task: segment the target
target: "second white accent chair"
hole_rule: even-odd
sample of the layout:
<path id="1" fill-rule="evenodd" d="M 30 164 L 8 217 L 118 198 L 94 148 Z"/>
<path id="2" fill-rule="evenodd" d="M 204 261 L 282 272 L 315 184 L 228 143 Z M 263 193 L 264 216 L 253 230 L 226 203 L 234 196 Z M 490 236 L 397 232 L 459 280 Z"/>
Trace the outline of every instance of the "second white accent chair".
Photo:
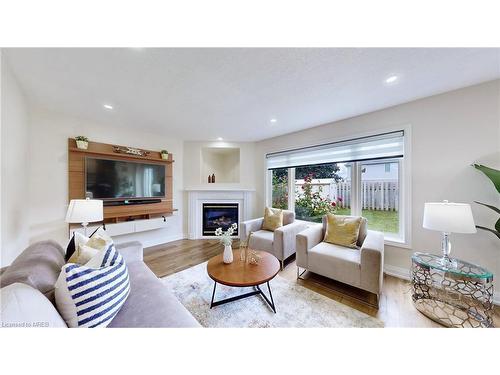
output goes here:
<path id="1" fill-rule="evenodd" d="M 263 217 L 246 221 L 241 224 L 241 240 L 246 241 L 250 233 L 253 232 L 250 238 L 249 247 L 254 249 L 268 252 L 274 255 L 280 262 L 282 270 L 284 267 L 284 261 L 289 257 L 296 252 L 296 235 L 303 230 L 307 228 L 307 224 L 303 222 L 295 220 L 295 213 L 287 210 L 283 210 L 283 225 L 274 231 L 263 230 L 262 227 L 264 219 Z"/>

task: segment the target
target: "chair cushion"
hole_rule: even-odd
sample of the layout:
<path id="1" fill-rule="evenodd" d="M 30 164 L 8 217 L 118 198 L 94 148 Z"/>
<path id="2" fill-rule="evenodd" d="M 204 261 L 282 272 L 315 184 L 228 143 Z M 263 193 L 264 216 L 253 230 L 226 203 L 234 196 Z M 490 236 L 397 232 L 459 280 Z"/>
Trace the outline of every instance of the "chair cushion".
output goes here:
<path id="1" fill-rule="evenodd" d="M 367 229 L 368 231 L 367 224 L 368 220 L 364 217 L 362 217 L 360 226 L 359 231 L 357 243 L 356 246 L 361 247 L 367 235 Z M 323 232 L 326 236 L 327 228 L 327 216 L 325 215 L 322 220 L 323 230 Z M 345 216 L 346 217 L 354 217 L 356 216 L 342 215 L 336 215 L 339 217 Z"/>
<path id="2" fill-rule="evenodd" d="M 361 217 L 339 216 L 341 215 L 327 214 L 327 228 L 324 240 L 326 242 L 351 248 L 357 248 L 357 243 L 361 221 Z"/>
<path id="3" fill-rule="evenodd" d="M 265 209 L 264 219 L 262 227 L 263 230 L 273 231 L 282 226 L 283 226 L 283 211 L 284 210 L 267 207 Z"/>
<path id="4" fill-rule="evenodd" d="M 61 267 L 65 264 L 64 255 L 64 251 L 61 246 L 54 241 L 41 241 L 31 245 L 22 252 L 4 272 L 1 276 L 0 281 L 0 286 L 4 287 L 17 282 L 26 284 L 38 290 L 48 298 L 53 304 L 55 303 L 54 292 L 55 284 L 60 273 Z"/>
<path id="5" fill-rule="evenodd" d="M 273 249 L 274 233 L 270 231 L 264 230 L 259 230 L 251 234 L 250 239 L 248 246 L 249 248 L 257 250 L 261 250 L 273 253 Z"/>
<path id="6" fill-rule="evenodd" d="M 18 283 L 14 283 L 0 289 L 0 327 L 22 327 L 27 328 L 32 327 L 55 328 L 67 328 L 66 324 L 55 308 L 45 296 L 38 290 L 26 284 Z"/>
<path id="7" fill-rule="evenodd" d="M 287 225 L 293 223 L 295 220 L 295 212 L 287 210 L 283 210 L 283 225 Z"/>
<path id="8" fill-rule="evenodd" d="M 319 274 L 342 282 L 356 287 L 360 285 L 360 274 L 361 270 L 360 257 L 360 250 L 349 248 L 324 242 L 322 242 L 309 250 L 308 259 L 309 270 Z"/>

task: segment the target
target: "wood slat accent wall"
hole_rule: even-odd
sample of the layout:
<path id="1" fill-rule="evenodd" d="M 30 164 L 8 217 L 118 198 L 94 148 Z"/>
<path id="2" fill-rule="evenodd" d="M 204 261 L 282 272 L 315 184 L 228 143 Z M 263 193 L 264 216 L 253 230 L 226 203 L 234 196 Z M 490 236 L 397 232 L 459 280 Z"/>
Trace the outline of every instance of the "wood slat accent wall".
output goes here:
<path id="1" fill-rule="evenodd" d="M 170 215 L 177 210 L 173 208 L 173 155 L 170 153 L 167 160 L 162 159 L 160 152 L 147 150 L 151 153 L 145 157 L 113 152 L 113 147 L 118 145 L 114 145 L 94 142 L 90 142 L 87 150 L 78 149 L 74 139 L 68 138 L 68 189 L 69 193 L 68 202 L 72 199 L 85 199 L 85 161 L 86 157 L 91 157 L 116 160 L 131 161 L 142 161 L 154 164 L 161 164 L 165 166 L 165 187 L 166 197 L 161 199 L 160 203 L 114 206 L 104 207 L 104 216 L 105 222 L 116 222 L 126 220 L 129 218 L 140 218 L 145 219 L 153 217 Z"/>

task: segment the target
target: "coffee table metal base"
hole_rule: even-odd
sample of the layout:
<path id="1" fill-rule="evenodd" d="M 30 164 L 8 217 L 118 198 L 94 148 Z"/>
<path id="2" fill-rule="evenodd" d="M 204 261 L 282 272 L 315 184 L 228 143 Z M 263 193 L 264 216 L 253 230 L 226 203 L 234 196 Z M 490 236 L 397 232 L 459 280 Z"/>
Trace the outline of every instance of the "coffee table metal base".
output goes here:
<path id="1" fill-rule="evenodd" d="M 256 289 L 254 291 L 240 295 L 232 297 L 218 301 L 214 301 L 215 294 L 217 283 L 218 282 L 214 282 L 214 287 L 211 300 L 210 308 L 224 304 L 257 295 L 261 295 L 268 305 L 270 306 L 274 313 L 276 313 L 276 309 L 273 298 L 269 282 L 266 282 L 268 288 L 270 299 L 264 294 L 259 285 L 252 286 Z"/>

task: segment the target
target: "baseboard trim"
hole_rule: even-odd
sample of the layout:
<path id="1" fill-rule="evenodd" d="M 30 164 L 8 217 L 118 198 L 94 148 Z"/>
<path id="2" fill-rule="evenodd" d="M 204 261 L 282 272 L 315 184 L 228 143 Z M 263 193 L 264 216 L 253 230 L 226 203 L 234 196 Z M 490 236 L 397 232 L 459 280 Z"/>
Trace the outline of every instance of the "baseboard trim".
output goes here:
<path id="1" fill-rule="evenodd" d="M 410 270 L 402 267 L 400 267 L 389 265 L 385 265 L 384 268 L 384 273 L 391 276 L 406 280 L 410 280 Z M 498 292 L 494 292 L 493 299 L 493 303 L 496 305 L 500 306 L 500 292 L 496 291 Z"/>
<path id="2" fill-rule="evenodd" d="M 409 269 L 404 268 L 390 265 L 385 265 L 384 268 L 384 273 L 391 276 L 406 280 L 410 280 L 410 273 Z"/>

